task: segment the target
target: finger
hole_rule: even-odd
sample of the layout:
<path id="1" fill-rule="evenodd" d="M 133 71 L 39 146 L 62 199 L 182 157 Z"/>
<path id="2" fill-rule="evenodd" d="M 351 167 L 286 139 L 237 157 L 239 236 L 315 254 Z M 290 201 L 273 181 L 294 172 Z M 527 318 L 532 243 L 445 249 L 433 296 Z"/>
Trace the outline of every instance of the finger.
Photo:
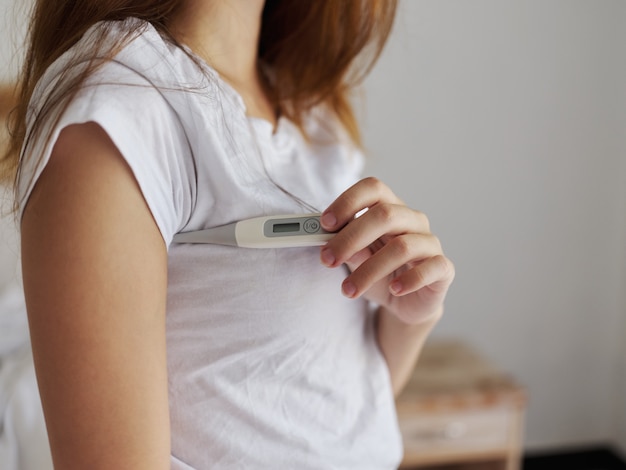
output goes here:
<path id="1" fill-rule="evenodd" d="M 455 277 L 455 271 L 454 266 L 450 260 L 442 255 L 438 255 L 426 259 L 414 266 L 391 281 L 389 289 L 392 294 L 396 296 L 401 296 L 415 292 L 427 287 L 432 290 L 434 294 L 445 294 L 445 293 Z"/>
<path id="2" fill-rule="evenodd" d="M 371 257 L 377 250 L 370 246 L 361 250 L 355 254 L 348 260 L 345 262 L 351 273 L 355 270 Z"/>
<path id="3" fill-rule="evenodd" d="M 429 224 L 426 216 L 403 205 L 397 205 L 385 203 L 380 203 L 358 218 L 352 221 L 336 234 L 324 247 L 321 254 L 322 262 L 329 267 L 339 266 L 351 258 L 358 252 L 371 245 L 377 240 L 407 233 L 429 233 Z"/>
<path id="4" fill-rule="evenodd" d="M 321 222 L 324 229 L 330 231 L 335 231 L 339 229 L 349 222 L 354 219 L 355 215 L 364 209 L 371 207 L 379 203 L 403 204 L 401 200 L 391 191 L 389 187 L 376 178 L 370 177 L 358 182 L 341 194 L 323 213 L 321 217 Z"/>
<path id="5" fill-rule="evenodd" d="M 406 266 L 412 266 L 412 264 L 441 254 L 441 247 L 438 239 L 430 234 L 404 234 L 396 237 L 365 261 L 346 278 L 342 287 L 344 294 L 350 297 L 356 297 L 370 289 L 376 282 L 389 277 L 389 275 Z"/>

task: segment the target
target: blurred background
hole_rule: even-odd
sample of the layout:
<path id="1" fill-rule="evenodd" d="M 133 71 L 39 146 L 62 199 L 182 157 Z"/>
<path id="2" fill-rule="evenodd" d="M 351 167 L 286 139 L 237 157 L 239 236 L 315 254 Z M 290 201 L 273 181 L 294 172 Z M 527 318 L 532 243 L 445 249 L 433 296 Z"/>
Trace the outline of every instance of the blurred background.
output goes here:
<path id="1" fill-rule="evenodd" d="M 470 344 L 500 369 L 514 377 L 527 393 L 522 447 L 527 452 L 602 445 L 626 454 L 626 39 L 626 2 L 621 0 L 403 0 L 391 40 L 357 100 L 368 156 L 366 172 L 384 180 L 410 205 L 425 212 L 458 272 L 447 303 L 447 312 L 432 338 L 454 338 Z M 28 1 L 1 0 L 0 81 L 14 81 L 20 41 L 24 31 L 23 12 Z M 15 250 L 0 250 L 3 280 L 15 275 Z"/>
<path id="2" fill-rule="evenodd" d="M 395 31 L 381 60 L 366 83 L 361 116 L 370 156 L 367 170 L 388 182 L 407 203 L 427 213 L 458 273 L 447 303 L 447 313 L 434 334 L 465 339 L 518 379 L 528 392 L 524 447 L 531 450 L 609 442 L 626 451 L 626 117 L 626 2 L 619 0 L 508 0 L 422 0 L 402 2 Z"/>

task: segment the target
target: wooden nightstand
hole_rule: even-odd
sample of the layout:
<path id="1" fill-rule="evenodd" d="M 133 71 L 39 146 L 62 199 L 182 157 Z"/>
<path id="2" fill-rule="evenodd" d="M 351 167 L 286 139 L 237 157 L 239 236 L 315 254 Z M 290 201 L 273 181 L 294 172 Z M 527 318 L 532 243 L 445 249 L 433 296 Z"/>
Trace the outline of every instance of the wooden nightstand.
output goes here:
<path id="1" fill-rule="evenodd" d="M 17 100 L 14 86 L 9 84 L 0 83 L 0 153 L 4 152 L 7 144 L 8 134 L 6 127 L 6 119 L 9 112 L 15 105 Z"/>
<path id="2" fill-rule="evenodd" d="M 10 84 L 6 83 L 0 83 L 0 118 L 4 119 L 10 110 L 15 106 L 16 102 L 16 96 L 15 85 Z"/>
<path id="3" fill-rule="evenodd" d="M 405 454 L 401 468 L 428 469 L 519 470 L 520 464 L 526 396 L 523 389 L 508 375 L 498 370 L 466 343 L 454 340 L 430 340 L 425 346 L 409 384 L 397 400 L 398 415 L 405 446 Z"/>

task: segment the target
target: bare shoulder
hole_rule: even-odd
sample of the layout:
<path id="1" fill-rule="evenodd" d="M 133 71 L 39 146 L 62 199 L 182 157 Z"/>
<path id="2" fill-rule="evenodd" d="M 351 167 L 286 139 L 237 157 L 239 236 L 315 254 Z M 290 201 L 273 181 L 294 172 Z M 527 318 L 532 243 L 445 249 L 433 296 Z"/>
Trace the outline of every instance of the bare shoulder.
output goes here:
<path id="1" fill-rule="evenodd" d="M 129 167 L 107 134 L 94 122 L 65 127 L 55 144 L 53 152 L 27 203 L 22 220 L 22 257 L 24 284 L 36 368 L 55 466 L 66 468 L 71 464 L 79 468 L 166 468 L 169 464 L 169 433 L 165 347 L 165 307 L 167 272 L 167 254 L 164 242 Z"/>

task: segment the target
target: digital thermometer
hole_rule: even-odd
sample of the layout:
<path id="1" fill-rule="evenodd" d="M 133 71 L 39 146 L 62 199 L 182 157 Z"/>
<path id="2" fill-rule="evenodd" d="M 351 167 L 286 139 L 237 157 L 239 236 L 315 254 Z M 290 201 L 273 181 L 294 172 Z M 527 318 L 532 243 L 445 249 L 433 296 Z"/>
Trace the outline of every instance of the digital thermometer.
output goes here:
<path id="1" fill-rule="evenodd" d="M 252 248 L 277 248 L 296 247 L 319 246 L 325 244 L 334 234 L 322 229 L 320 221 L 321 214 L 291 215 L 260 217 L 244 220 L 226 225 L 204 230 L 180 233 L 174 236 L 173 241 L 177 243 L 203 243 L 225 245 Z"/>

